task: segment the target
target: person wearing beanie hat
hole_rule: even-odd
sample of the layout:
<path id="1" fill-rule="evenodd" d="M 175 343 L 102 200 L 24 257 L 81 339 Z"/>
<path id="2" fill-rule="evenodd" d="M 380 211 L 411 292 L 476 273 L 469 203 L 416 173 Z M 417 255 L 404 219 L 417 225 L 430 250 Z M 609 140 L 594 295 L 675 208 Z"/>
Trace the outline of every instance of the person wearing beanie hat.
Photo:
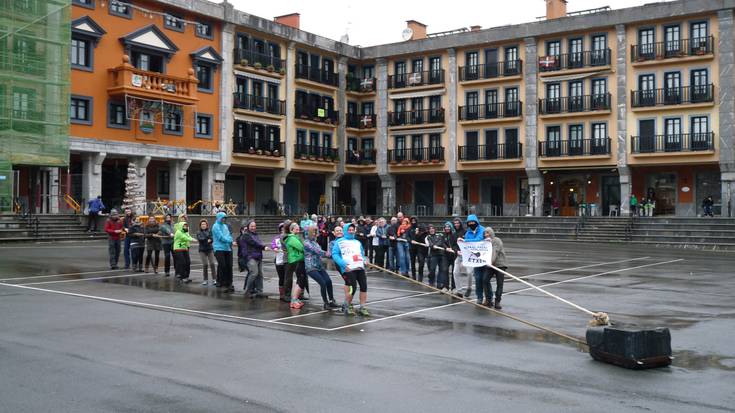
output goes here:
<path id="1" fill-rule="evenodd" d="M 118 264 L 121 246 L 121 237 L 124 236 L 123 229 L 123 224 L 119 217 L 118 211 L 115 209 L 111 209 L 110 216 L 105 223 L 104 230 L 108 235 L 108 248 L 110 269 L 114 270 L 118 268 Z"/>

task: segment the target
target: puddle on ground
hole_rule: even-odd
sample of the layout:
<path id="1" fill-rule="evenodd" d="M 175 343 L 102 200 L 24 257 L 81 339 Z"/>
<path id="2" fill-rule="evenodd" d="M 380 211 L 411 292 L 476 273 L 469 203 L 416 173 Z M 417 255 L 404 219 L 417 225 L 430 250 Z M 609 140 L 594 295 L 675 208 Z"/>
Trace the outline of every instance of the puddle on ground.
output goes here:
<path id="1" fill-rule="evenodd" d="M 714 368 L 726 371 L 735 371 L 735 358 L 708 354 L 700 354 L 688 350 L 676 351 L 673 353 L 674 359 L 671 366 L 680 367 L 693 370 L 706 370 L 704 369 Z"/>

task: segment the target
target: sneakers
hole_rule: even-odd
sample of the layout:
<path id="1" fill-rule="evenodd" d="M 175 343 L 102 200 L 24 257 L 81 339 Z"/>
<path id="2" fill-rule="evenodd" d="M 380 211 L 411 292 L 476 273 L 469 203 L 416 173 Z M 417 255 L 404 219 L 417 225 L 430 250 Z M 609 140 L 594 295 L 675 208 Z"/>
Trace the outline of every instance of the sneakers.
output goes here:
<path id="1" fill-rule="evenodd" d="M 209 284 L 207 280 L 205 280 L 200 284 L 203 286 L 208 286 L 208 284 Z"/>
<path id="2" fill-rule="evenodd" d="M 370 313 L 366 307 L 362 306 L 361 306 L 358 311 L 358 312 L 360 316 L 369 317 L 370 315 Z"/>
<path id="3" fill-rule="evenodd" d="M 484 300 L 479 298 L 476 300 L 476 304 L 481 305 L 483 305 L 484 301 Z"/>
<path id="4" fill-rule="evenodd" d="M 464 294 L 465 299 L 466 298 L 469 298 L 471 294 L 472 290 L 471 288 L 467 288 Z"/>
<path id="5" fill-rule="evenodd" d="M 502 306 L 500 304 L 500 300 L 496 300 L 494 307 L 494 308 L 498 310 L 502 309 Z"/>
<path id="6" fill-rule="evenodd" d="M 303 307 L 304 305 L 305 304 L 301 301 L 297 301 L 299 300 L 295 301 L 292 301 L 290 304 L 290 308 L 295 309 L 299 309 Z"/>
<path id="7" fill-rule="evenodd" d="M 343 304 L 341 308 L 342 312 L 347 316 L 354 316 L 355 314 L 353 307 L 350 305 L 348 306 Z"/>
<path id="8" fill-rule="evenodd" d="M 332 300 L 327 303 L 327 304 L 330 309 L 340 308 L 340 305 L 338 304 L 333 300 Z"/>
<path id="9" fill-rule="evenodd" d="M 187 279 L 183 279 L 183 283 L 188 284 L 192 282 L 193 281 L 189 278 L 185 278 Z"/>

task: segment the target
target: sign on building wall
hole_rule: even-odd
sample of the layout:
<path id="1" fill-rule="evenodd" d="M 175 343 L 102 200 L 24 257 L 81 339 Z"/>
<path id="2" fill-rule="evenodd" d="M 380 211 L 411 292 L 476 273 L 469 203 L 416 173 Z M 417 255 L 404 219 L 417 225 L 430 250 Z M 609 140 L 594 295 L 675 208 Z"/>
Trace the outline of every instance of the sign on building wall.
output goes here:
<path id="1" fill-rule="evenodd" d="M 225 187 L 224 182 L 213 182 L 212 185 L 212 200 L 215 201 L 224 201 L 225 193 Z"/>

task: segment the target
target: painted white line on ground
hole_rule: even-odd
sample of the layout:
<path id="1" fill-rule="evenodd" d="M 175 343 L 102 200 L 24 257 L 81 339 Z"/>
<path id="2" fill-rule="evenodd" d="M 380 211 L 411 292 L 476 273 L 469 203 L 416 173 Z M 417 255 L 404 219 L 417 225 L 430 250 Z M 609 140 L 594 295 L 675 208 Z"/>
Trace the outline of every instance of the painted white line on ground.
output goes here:
<path id="1" fill-rule="evenodd" d="M 467 304 L 467 301 L 460 301 L 458 302 L 422 309 L 377 319 L 369 320 L 362 322 L 329 329 L 329 331 L 335 331 L 370 323 L 397 318 L 405 316 L 433 310 L 445 308 L 462 304 Z M 639 266 L 615 270 L 605 272 L 586 276 L 578 277 L 571 279 L 544 285 L 540 286 L 541 288 L 545 288 L 549 286 L 586 279 L 603 275 L 621 272 L 658 265 L 662 265 L 680 261 L 684 259 L 676 259 L 668 261 L 648 264 Z M 505 293 L 502 295 L 507 295 L 517 293 L 528 290 L 534 290 L 531 288 L 523 289 Z"/>
<path id="2" fill-rule="evenodd" d="M 324 331 L 331 331 L 327 328 L 288 323 L 277 321 L 265 320 L 204 311 L 147 303 L 117 299 L 69 292 L 53 290 L 23 285 L 9 284 L 4 284 L 0 283 L 0 285 L 10 287 L 63 295 L 119 304 L 128 305 L 152 309 L 169 311 L 230 319 L 269 324 L 274 324 Z"/>
<path id="3" fill-rule="evenodd" d="M 622 263 L 639 260 L 648 259 L 651 257 L 641 257 L 637 258 L 623 260 L 608 262 L 569 268 L 567 268 L 551 271 L 532 274 L 519 277 L 523 279 L 537 276 L 541 275 L 545 275 L 557 273 L 567 271 L 571 271 L 581 269 L 589 268 L 598 266 L 615 264 Z"/>
<path id="4" fill-rule="evenodd" d="M 440 292 L 432 291 L 430 292 L 421 293 L 408 296 L 404 296 L 367 302 L 366 304 L 374 304 L 395 301 L 429 295 L 436 294 Z M 280 321 L 284 320 L 304 317 L 312 315 L 321 314 L 332 312 L 332 310 L 323 310 L 314 312 L 285 317 L 271 320 L 269 321 Z"/>
<path id="5" fill-rule="evenodd" d="M 19 284 L 13 284 L 16 285 L 38 285 L 53 284 L 66 283 L 86 281 L 90 281 L 123 278 L 145 276 L 150 275 L 158 277 L 159 274 L 149 273 L 143 273 L 136 273 L 119 275 L 85 278 L 66 280 L 44 281 Z"/>
<path id="6" fill-rule="evenodd" d="M 667 261 L 642 265 L 634 267 L 608 271 L 590 275 L 578 277 L 566 280 L 551 283 L 538 286 L 539 288 L 544 289 L 549 287 L 574 281 L 577 281 L 587 279 L 604 275 L 627 271 L 654 266 L 667 264 L 682 261 L 685 259 L 676 259 Z M 505 293 L 502 295 L 508 295 L 523 292 L 530 290 L 534 290 L 532 287 L 525 288 Z"/>
<path id="7" fill-rule="evenodd" d="M 115 270 L 104 270 L 83 272 L 73 273 L 64 273 L 45 275 L 39 275 L 23 277 L 5 278 L 0 278 L 0 283 L 8 281 L 25 280 L 35 279 L 42 278 L 47 278 L 69 276 L 83 275 L 90 274 L 99 274 L 113 272 L 128 271 L 124 269 L 117 269 Z M 197 266 L 201 266 L 201 264 L 192 264 L 192 267 Z"/>

